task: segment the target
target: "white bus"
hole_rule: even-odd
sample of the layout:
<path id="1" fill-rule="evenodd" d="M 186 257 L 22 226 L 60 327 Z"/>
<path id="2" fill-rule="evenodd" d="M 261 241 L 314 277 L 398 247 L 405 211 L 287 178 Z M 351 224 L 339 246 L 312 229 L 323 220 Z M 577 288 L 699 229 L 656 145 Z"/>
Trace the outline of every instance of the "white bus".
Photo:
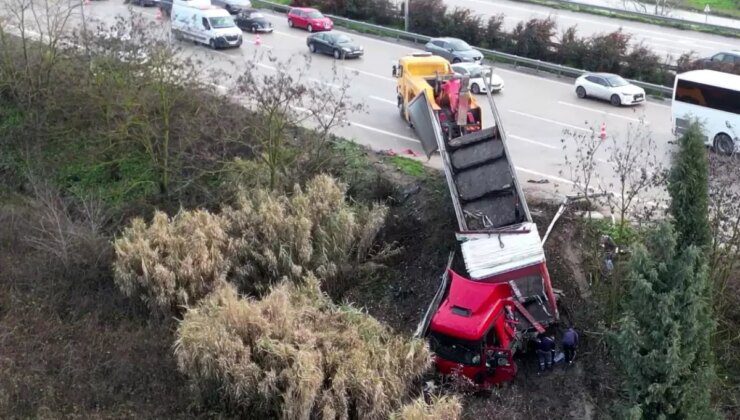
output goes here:
<path id="1" fill-rule="evenodd" d="M 688 128 L 691 120 L 695 119 L 702 124 L 705 144 L 712 147 L 718 152 L 724 154 L 731 154 L 740 150 L 740 76 L 711 70 L 696 70 L 677 75 L 675 80 L 672 107 L 672 115 L 674 131 L 678 137 Z"/>

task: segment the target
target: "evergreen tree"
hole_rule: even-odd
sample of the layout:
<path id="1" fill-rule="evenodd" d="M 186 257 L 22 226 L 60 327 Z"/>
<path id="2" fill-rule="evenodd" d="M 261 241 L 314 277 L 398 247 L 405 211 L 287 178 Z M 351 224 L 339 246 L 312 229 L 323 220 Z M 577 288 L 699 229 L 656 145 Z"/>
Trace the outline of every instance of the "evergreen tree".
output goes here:
<path id="1" fill-rule="evenodd" d="M 703 249 L 710 243 L 710 231 L 708 217 L 708 165 L 701 127 L 697 122 L 693 122 L 688 130 L 679 140 L 679 149 L 673 157 L 672 168 L 670 172 L 668 188 L 671 198 L 670 211 L 673 217 L 678 241 L 678 246 L 682 248 L 693 245 Z"/>
<path id="2" fill-rule="evenodd" d="M 646 237 L 646 245 L 636 245 L 627 272 L 627 293 L 624 300 L 624 311 L 619 331 L 614 337 L 614 350 L 625 377 L 624 388 L 629 404 L 626 415 L 630 419 L 703 419 L 716 417 L 710 407 L 711 384 L 714 374 L 710 341 L 714 328 L 708 297 L 708 276 L 703 254 L 696 246 L 676 247 L 677 236 L 669 224 L 663 224 Z"/>

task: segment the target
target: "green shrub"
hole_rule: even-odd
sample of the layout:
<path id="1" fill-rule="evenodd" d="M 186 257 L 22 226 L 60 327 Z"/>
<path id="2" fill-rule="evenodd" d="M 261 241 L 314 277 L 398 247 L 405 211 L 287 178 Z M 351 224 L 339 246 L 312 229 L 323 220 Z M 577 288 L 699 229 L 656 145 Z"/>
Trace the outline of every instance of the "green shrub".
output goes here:
<path id="1" fill-rule="evenodd" d="M 317 418 L 344 418 L 385 419 L 400 406 L 409 393 L 412 385 L 430 367 L 430 353 L 425 341 L 410 340 L 394 334 L 372 317 L 351 307 L 338 307 L 319 291 L 317 280 L 309 275 L 300 285 L 284 283 L 276 287 L 261 300 L 246 299 L 238 296 L 234 287 L 226 284 L 186 313 L 177 330 L 175 354 L 180 371 L 189 377 L 193 389 L 207 402 L 219 402 L 239 415 L 251 418 L 282 418 L 287 420 Z"/>

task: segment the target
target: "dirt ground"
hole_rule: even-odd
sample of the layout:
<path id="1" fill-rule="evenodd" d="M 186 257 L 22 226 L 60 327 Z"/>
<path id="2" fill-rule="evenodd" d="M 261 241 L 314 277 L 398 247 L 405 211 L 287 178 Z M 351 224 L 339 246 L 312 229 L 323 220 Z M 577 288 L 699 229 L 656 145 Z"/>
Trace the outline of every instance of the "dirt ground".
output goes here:
<path id="1" fill-rule="evenodd" d="M 23 237 L 28 233 L 30 215 L 22 205 L 9 204 L 0 201 L 0 418 L 59 417 L 103 418 L 171 418 L 218 417 L 217 413 L 202 412 L 196 405 L 172 357 L 173 320 L 152 321 L 140 304 L 122 297 L 112 282 L 109 261 L 64 270 L 58 261 L 30 248 Z M 405 175 L 380 158 L 373 157 L 375 167 L 394 185 L 387 222 L 378 240 L 396 244 L 404 252 L 360 271 L 343 297 L 404 334 L 412 334 L 432 298 L 448 256 L 455 247 L 456 222 L 443 178 L 436 173 L 420 177 Z M 613 369 L 604 362 L 602 341 L 589 331 L 597 331 L 588 300 L 583 299 L 588 284 L 579 270 L 582 239 L 575 220 L 566 213 L 553 232 L 546 249 L 553 285 L 565 293 L 564 307 L 582 332 L 583 343 L 577 364 L 567 371 L 559 369 L 538 377 L 533 359 L 527 355 L 519 361 L 520 374 L 515 381 L 483 395 L 468 395 L 465 400 L 465 418 L 493 418 L 500 414 L 512 418 L 607 418 L 609 401 L 613 396 Z M 529 205 L 543 235 L 557 208 L 554 204 L 531 201 Z"/>
<path id="2" fill-rule="evenodd" d="M 566 211 L 554 228 L 545 246 L 550 274 L 555 288 L 563 291 L 565 297 L 562 301 L 564 319 L 571 319 L 581 332 L 582 344 L 577 362 L 568 371 L 558 367 L 551 372 L 539 377 L 533 355 L 524 355 L 519 362 L 520 373 L 515 381 L 484 395 L 469 395 L 465 402 L 465 418 L 475 419 L 488 418 L 500 414 L 512 418 L 554 418 L 597 419 L 608 418 L 610 401 L 615 396 L 614 371 L 603 354 L 604 344 L 597 332 L 597 321 L 593 315 L 591 293 L 581 259 L 584 233 L 579 230 L 579 220 Z M 387 167 L 383 173 L 390 173 L 398 188 L 391 205 L 388 223 L 382 234 L 382 241 L 395 242 L 403 248 L 402 258 L 387 262 L 386 267 L 374 270 L 372 274 L 365 276 L 345 295 L 345 299 L 366 308 L 369 313 L 405 333 L 413 332 L 437 289 L 448 255 L 456 246 L 454 235 L 457 225 L 449 196 L 442 177 L 431 176 L 421 179 L 401 174 Z M 540 193 L 528 198 L 530 210 L 543 236 L 558 208 L 557 201 L 552 194 Z"/>

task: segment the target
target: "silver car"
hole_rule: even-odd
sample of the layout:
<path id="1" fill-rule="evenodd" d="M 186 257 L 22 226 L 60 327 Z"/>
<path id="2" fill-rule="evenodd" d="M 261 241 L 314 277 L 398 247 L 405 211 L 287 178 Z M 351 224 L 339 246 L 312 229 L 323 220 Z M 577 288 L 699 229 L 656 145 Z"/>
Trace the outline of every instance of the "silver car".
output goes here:
<path id="1" fill-rule="evenodd" d="M 483 59 L 483 55 L 477 50 L 473 48 L 464 41 L 456 38 L 444 37 L 446 38 L 436 38 L 432 39 L 425 45 L 425 49 L 435 55 L 437 55 L 445 58 L 452 63 L 471 62 L 481 63 Z"/>
<path id="2" fill-rule="evenodd" d="M 604 73 L 589 73 L 581 76 L 575 80 L 576 94 L 580 98 L 592 97 L 609 101 L 613 106 L 628 105 L 634 105 L 644 102 L 646 98 L 644 89 L 629 83 L 624 79 L 616 74 Z"/>

